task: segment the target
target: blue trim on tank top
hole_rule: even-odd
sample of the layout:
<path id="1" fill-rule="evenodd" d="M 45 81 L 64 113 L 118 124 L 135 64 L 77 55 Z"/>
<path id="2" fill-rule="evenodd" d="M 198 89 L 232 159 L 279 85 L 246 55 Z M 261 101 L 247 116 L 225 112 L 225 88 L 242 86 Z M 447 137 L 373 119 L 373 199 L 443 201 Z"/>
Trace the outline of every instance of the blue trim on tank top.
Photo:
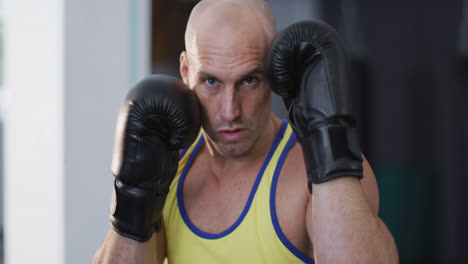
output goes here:
<path id="1" fill-rule="evenodd" d="M 186 153 L 187 153 L 191 146 L 189 146 L 185 148 L 180 151 L 179 156 L 179 162 L 183 159 Z M 201 134 L 201 137 L 203 137 L 203 134 Z M 198 132 L 201 133 L 201 131 Z M 198 152 L 198 149 L 197 150 Z"/>
<path id="2" fill-rule="evenodd" d="M 288 141 L 281 154 L 276 167 L 273 177 L 271 185 L 270 196 L 270 207 L 271 219 L 275 230 L 278 237 L 285 247 L 290 251 L 297 257 L 302 261 L 306 263 L 314 264 L 315 262 L 304 254 L 291 243 L 287 238 L 282 231 L 278 221 L 276 210 L 276 204 L 275 200 L 277 183 L 279 175 L 285 159 L 290 149 L 295 142 L 296 136 L 293 131 Z"/>
<path id="3" fill-rule="evenodd" d="M 182 159 L 185 155 L 190 147 L 190 146 L 182 150 L 179 154 L 179 161 L 182 160 Z"/>
<path id="4" fill-rule="evenodd" d="M 245 217 L 250 208 L 252 202 L 261 180 L 265 170 L 269 162 L 281 140 L 287 127 L 287 121 L 283 120 L 281 126 L 281 127 L 258 174 L 255 181 L 246 204 L 241 214 L 231 227 L 222 232 L 215 234 L 207 233 L 201 230 L 194 225 L 189 218 L 185 209 L 183 201 L 183 193 L 182 189 L 186 174 L 204 140 L 203 134 L 197 143 L 188 160 L 180 176 L 177 188 L 177 201 L 180 213 L 185 223 L 193 233 L 200 237 L 207 239 L 218 239 L 228 235 L 234 231 L 238 227 Z"/>

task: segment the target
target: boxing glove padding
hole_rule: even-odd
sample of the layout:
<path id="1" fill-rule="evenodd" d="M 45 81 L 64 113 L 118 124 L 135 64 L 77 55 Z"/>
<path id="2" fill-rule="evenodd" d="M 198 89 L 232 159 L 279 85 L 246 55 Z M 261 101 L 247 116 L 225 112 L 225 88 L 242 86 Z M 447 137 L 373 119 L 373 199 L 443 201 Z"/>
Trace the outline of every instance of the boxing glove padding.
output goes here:
<path id="1" fill-rule="evenodd" d="M 197 136 L 200 126 L 200 113 L 198 101 L 194 92 L 187 87 L 182 81 L 170 76 L 158 74 L 149 76 L 135 85 L 129 92 L 118 116 L 112 163 L 112 172 L 128 184 L 141 184 L 146 186 L 146 180 L 152 178 L 153 171 L 161 171 L 174 170 L 174 168 L 166 168 L 169 164 L 163 163 L 159 164 L 150 162 L 156 157 L 160 156 L 162 151 L 177 151 L 190 145 Z M 159 147 L 160 141 L 164 142 L 165 150 Z"/>
<path id="2" fill-rule="evenodd" d="M 272 89 L 286 100 L 290 100 L 300 93 L 300 97 L 308 101 L 308 104 L 301 104 L 301 106 L 314 106 L 303 111 L 313 111 L 311 117 L 318 120 L 335 115 L 346 115 L 350 114 L 349 103 L 349 88 L 348 65 L 340 36 L 328 23 L 316 20 L 299 22 L 288 27 L 277 35 L 272 43 L 269 55 L 269 74 L 273 84 Z M 302 90 L 297 87 L 306 85 L 314 88 L 310 90 Z"/>
<path id="3" fill-rule="evenodd" d="M 138 83 L 130 90 L 118 115 L 113 157 L 112 162 L 112 172 L 115 177 L 113 204 L 110 217 L 114 229 L 120 234 L 139 241 L 145 241 L 150 238 L 154 230 L 159 230 L 162 211 L 169 187 L 177 171 L 179 150 L 188 146 L 195 140 L 200 128 L 200 107 L 195 93 L 181 81 L 173 77 L 164 75 L 151 75 Z"/>
<path id="4" fill-rule="evenodd" d="M 350 83 L 348 76 L 348 64 L 341 40 L 335 30 L 325 22 L 319 21 L 305 21 L 291 25 L 279 33 L 272 43 L 268 57 L 269 61 L 269 72 L 273 91 L 283 97 L 288 111 L 288 119 L 302 146 L 307 170 L 309 186 L 313 183 L 321 183 L 337 177 L 348 176 L 362 178 L 362 159 L 354 119 L 351 114 L 349 97 Z"/>

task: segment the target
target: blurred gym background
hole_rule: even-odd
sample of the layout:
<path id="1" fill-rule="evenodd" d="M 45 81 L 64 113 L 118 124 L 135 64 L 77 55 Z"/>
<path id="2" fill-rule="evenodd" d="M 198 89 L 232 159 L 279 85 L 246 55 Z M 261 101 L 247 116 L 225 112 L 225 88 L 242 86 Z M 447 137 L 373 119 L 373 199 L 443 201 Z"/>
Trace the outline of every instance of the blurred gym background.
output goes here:
<path id="1" fill-rule="evenodd" d="M 116 116 L 126 92 L 137 80 L 150 73 L 165 73 L 178 76 L 178 57 L 184 47 L 183 34 L 190 11 L 198 0 L 43 0 L 0 0 L 0 172 L 0 263 L 90 263 L 95 250 L 104 238 L 110 225 L 107 217 L 113 177 L 109 172 Z M 363 150 L 375 170 L 380 190 L 380 216 L 393 233 L 399 250 L 401 263 L 468 263 L 468 0 L 427 1 L 318 0 L 267 0 L 274 12 L 279 30 L 298 20 L 319 18 L 333 25 L 344 39 L 352 65 L 352 84 Z M 274 97 L 274 112 L 285 119 L 285 111 L 280 100 Z"/>

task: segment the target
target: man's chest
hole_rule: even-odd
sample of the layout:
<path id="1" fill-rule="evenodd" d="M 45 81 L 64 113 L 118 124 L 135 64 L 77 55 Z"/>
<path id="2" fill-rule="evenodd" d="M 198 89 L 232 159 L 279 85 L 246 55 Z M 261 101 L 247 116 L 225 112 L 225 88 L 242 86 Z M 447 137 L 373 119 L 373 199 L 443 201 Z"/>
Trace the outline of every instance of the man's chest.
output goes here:
<path id="1" fill-rule="evenodd" d="M 245 218 L 246 214 L 257 214 L 259 219 L 253 221 L 272 225 L 276 221 L 279 225 L 282 232 L 291 243 L 304 253 L 311 252 L 311 244 L 308 236 L 305 222 L 307 201 L 302 198 L 294 188 L 294 184 L 290 184 L 283 175 L 279 180 L 273 193 L 272 188 L 271 175 L 259 175 L 257 170 L 245 171 L 251 177 L 242 177 L 221 183 L 213 179 L 200 163 L 193 165 L 185 180 L 183 188 L 183 202 L 191 223 L 204 232 L 212 234 L 218 234 L 230 229 L 235 228 L 241 223 L 251 221 L 249 217 Z M 270 201 L 273 194 L 275 202 Z M 226 172 L 227 177 L 230 172 Z"/>
<path id="2" fill-rule="evenodd" d="M 225 171 L 224 179 L 219 179 L 219 175 L 214 175 L 200 162 L 193 164 L 185 179 L 183 187 L 183 199 L 187 214 L 193 224 L 202 231 L 213 234 L 221 233 L 231 227 L 238 220 L 244 210 L 249 210 L 246 207 L 255 181 L 255 177 L 252 171 L 242 171 L 242 176 L 230 171 Z"/>

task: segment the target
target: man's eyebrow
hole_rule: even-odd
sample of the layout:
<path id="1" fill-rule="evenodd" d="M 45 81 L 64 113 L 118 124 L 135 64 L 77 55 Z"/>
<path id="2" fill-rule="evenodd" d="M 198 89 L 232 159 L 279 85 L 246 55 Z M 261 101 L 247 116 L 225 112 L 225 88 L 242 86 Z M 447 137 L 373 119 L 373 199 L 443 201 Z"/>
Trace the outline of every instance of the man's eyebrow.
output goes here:
<path id="1" fill-rule="evenodd" d="M 240 76 L 239 81 L 241 81 L 253 75 L 263 72 L 263 67 L 262 67 L 259 65 L 246 72 Z M 202 71 L 198 73 L 198 78 L 201 80 L 210 78 L 215 79 L 218 81 L 222 81 L 219 78 L 214 75 L 207 72 Z"/>
<path id="2" fill-rule="evenodd" d="M 212 74 L 205 72 L 199 72 L 198 75 L 199 79 L 203 79 L 212 78 L 218 80 L 220 80 L 217 77 Z"/>
<path id="3" fill-rule="evenodd" d="M 253 75 L 263 72 L 263 68 L 260 66 L 256 66 L 256 67 L 250 70 L 244 74 L 240 77 L 240 80 L 243 80 Z"/>

